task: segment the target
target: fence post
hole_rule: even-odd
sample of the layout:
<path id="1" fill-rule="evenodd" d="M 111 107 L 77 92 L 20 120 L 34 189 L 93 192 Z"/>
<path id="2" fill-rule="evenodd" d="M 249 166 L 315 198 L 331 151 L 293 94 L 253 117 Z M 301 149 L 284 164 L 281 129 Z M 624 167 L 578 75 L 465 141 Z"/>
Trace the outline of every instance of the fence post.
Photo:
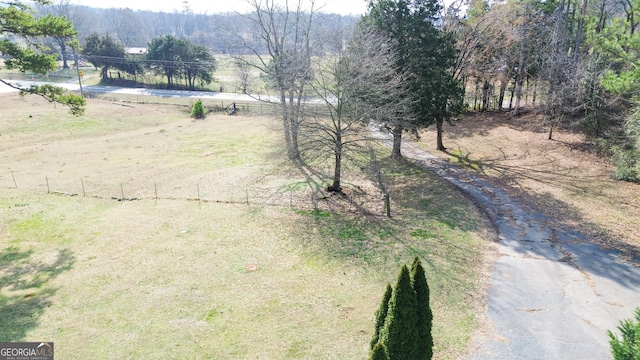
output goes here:
<path id="1" fill-rule="evenodd" d="M 201 209 L 201 200 L 200 191 L 199 184 L 197 184 L 197 188 L 198 204 Z"/>
<path id="2" fill-rule="evenodd" d="M 384 202 L 385 206 L 386 216 L 390 218 L 391 217 L 391 213 L 390 198 L 388 193 L 386 193 L 384 197 Z"/>

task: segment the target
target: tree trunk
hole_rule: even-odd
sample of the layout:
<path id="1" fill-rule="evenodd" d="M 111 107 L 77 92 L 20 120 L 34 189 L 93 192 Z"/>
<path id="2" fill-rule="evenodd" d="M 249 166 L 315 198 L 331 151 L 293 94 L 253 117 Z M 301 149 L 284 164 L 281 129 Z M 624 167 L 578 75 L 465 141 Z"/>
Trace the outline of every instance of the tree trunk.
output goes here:
<path id="1" fill-rule="evenodd" d="M 403 158 L 401 152 L 401 148 L 403 128 L 402 125 L 397 125 L 393 128 L 392 132 L 393 136 L 393 143 L 391 159 L 399 160 Z"/>
<path id="2" fill-rule="evenodd" d="M 61 41 L 60 45 L 62 57 L 63 63 L 63 67 L 64 69 L 68 69 L 69 67 L 67 62 L 66 51 L 66 46 L 63 41 L 62 43 Z"/>
<path id="3" fill-rule="evenodd" d="M 299 125 L 297 116 L 290 118 L 291 126 L 290 133 L 291 131 L 291 151 L 290 158 L 296 162 L 300 161 L 301 157 L 300 158 L 299 143 L 299 130 L 298 132 Z"/>
<path id="4" fill-rule="evenodd" d="M 282 106 L 283 116 L 283 127 L 285 138 L 285 143 L 287 150 L 287 155 L 290 160 L 294 160 L 295 157 L 292 149 L 292 145 L 290 125 L 290 115 L 287 107 L 285 102 Z"/>
<path id="5" fill-rule="evenodd" d="M 482 90 L 482 110 L 480 111 L 487 111 L 489 110 L 489 106 L 490 90 L 491 86 L 487 80 L 485 80 Z"/>
<path id="6" fill-rule="evenodd" d="M 505 94 L 506 91 L 507 83 L 505 80 L 506 79 L 501 79 L 500 83 L 500 87 L 498 103 L 498 110 L 501 111 L 502 111 Z"/>
<path id="7" fill-rule="evenodd" d="M 437 133 L 437 150 L 440 151 L 445 151 L 446 149 L 443 144 L 443 127 L 444 119 L 440 118 L 439 117 L 436 121 Z"/>
<path id="8" fill-rule="evenodd" d="M 513 100 L 514 99 L 515 87 L 513 87 L 510 92 L 509 110 L 510 111 L 512 110 Z"/>
<path id="9" fill-rule="evenodd" d="M 582 38 L 583 29 L 585 17 L 586 15 L 586 11 L 588 0 L 583 0 L 580 17 L 578 25 L 576 37 L 574 47 L 573 62 L 575 67 L 577 67 L 579 48 L 580 50 L 580 45 Z"/>
<path id="10" fill-rule="evenodd" d="M 300 161 L 299 140 L 299 124 L 303 121 L 304 111 L 303 107 L 304 89 L 304 84 L 301 84 L 297 90 L 297 96 L 295 106 L 293 104 L 289 105 L 294 109 L 294 113 L 291 119 L 291 134 L 293 158 L 296 161 Z M 293 102 L 293 93 L 291 98 Z"/>
<path id="11" fill-rule="evenodd" d="M 293 145 L 291 125 L 292 123 L 292 111 L 287 104 L 287 97 L 284 89 L 284 85 L 280 85 L 280 103 L 282 114 L 284 134 L 285 136 L 285 144 L 287 148 L 287 155 L 290 160 L 296 160 L 298 156 L 297 156 L 296 152 L 297 150 Z"/>
<path id="12" fill-rule="evenodd" d="M 338 192 L 338 193 L 342 192 L 341 185 L 341 162 L 342 144 L 338 144 L 343 140 L 336 140 L 336 145 L 334 157 L 335 157 L 334 172 L 333 178 L 333 182 L 331 186 L 328 190 L 334 192 Z"/>
<path id="13" fill-rule="evenodd" d="M 514 116 L 520 115 L 520 111 L 522 94 L 523 79 L 525 75 L 525 59 L 526 37 L 525 29 L 524 26 L 521 30 L 522 32 L 521 36 L 519 60 L 518 69 L 518 73 L 516 83 L 516 100 Z"/>

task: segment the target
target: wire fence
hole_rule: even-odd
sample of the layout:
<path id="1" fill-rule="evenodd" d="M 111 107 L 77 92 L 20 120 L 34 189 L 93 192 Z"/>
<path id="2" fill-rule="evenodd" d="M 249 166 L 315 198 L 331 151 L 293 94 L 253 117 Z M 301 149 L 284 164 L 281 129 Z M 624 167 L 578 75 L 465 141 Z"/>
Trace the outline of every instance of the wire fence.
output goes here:
<path id="1" fill-rule="evenodd" d="M 139 104 L 172 105 L 185 107 L 186 110 L 190 110 L 196 100 L 201 100 L 203 105 L 207 109 L 207 113 L 213 113 L 230 115 L 232 106 L 236 108 L 235 115 L 243 115 L 278 116 L 282 113 L 279 103 L 263 101 L 244 101 L 213 99 L 204 97 L 202 98 L 191 97 L 187 98 L 183 97 L 168 97 L 141 95 L 84 92 L 86 97 L 111 101 L 134 105 Z M 306 113 L 318 116 L 329 116 L 330 112 L 326 105 L 313 103 L 305 103 L 304 106 Z"/>
<path id="2" fill-rule="evenodd" d="M 0 174 L 0 187 L 4 189 L 25 191 L 56 196 L 88 198 L 125 202 L 144 201 L 154 202 L 163 201 L 173 201 L 243 205 L 251 207 L 277 207 L 313 210 L 322 207 L 321 201 L 332 196 L 322 189 L 305 186 L 258 186 L 254 185 L 234 186 L 232 190 L 225 188 L 222 192 L 218 184 L 202 179 L 202 183 L 186 181 L 182 184 L 174 182 L 166 183 L 150 181 L 129 183 L 125 182 L 109 181 L 99 182 L 82 177 L 73 182 L 66 178 L 54 178 L 47 176 L 35 176 L 18 172 L 10 172 L 6 174 Z M 355 202 L 352 211 L 359 211 Z"/>

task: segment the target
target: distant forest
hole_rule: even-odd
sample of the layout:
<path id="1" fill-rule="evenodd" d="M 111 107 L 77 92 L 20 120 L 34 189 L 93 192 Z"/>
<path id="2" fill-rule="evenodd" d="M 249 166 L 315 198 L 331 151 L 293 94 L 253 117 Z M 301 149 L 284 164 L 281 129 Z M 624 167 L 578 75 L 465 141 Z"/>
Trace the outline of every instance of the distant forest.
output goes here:
<path id="1" fill-rule="evenodd" d="M 259 36 L 260 30 L 245 15 L 231 12 L 219 14 L 196 14 L 187 6 L 180 11 L 172 13 L 135 10 L 127 8 L 118 8 L 104 9 L 72 4 L 68 1 L 55 1 L 51 4 L 44 6 L 34 6 L 39 15 L 51 14 L 65 17 L 75 25 L 81 45 L 93 31 L 101 35 L 108 34 L 118 40 L 126 47 L 145 47 L 152 39 L 168 35 L 188 40 L 192 43 L 205 46 L 214 54 L 244 54 L 248 47 L 243 45 L 237 35 L 241 33 L 244 40 L 253 42 L 246 44 L 249 48 L 258 49 L 265 44 Z M 341 48 L 344 42 L 349 38 L 353 28 L 360 17 L 331 14 L 315 13 L 314 28 L 310 40 L 319 47 L 317 52 Z M 253 37 L 247 34 L 256 34 Z"/>

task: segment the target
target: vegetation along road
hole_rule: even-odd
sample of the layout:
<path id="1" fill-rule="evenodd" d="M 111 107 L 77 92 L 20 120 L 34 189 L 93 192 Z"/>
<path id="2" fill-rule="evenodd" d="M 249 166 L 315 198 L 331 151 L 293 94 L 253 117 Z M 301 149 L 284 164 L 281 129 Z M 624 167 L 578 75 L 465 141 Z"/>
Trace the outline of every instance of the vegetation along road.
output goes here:
<path id="1" fill-rule="evenodd" d="M 553 219 L 546 218 L 535 209 L 526 207 L 518 200 L 510 197 L 504 190 L 465 171 L 440 160 L 409 144 L 404 144 L 403 153 L 456 186 L 474 200 L 492 220 L 499 236 L 499 257 L 493 267 L 487 298 L 488 323 L 476 334 L 470 359 L 605 359 L 611 357 L 606 331 L 615 328 L 619 320 L 628 316 L 640 302 L 640 268 L 618 256 L 617 252 L 605 251 L 587 241 L 578 230 L 556 227 Z"/>

